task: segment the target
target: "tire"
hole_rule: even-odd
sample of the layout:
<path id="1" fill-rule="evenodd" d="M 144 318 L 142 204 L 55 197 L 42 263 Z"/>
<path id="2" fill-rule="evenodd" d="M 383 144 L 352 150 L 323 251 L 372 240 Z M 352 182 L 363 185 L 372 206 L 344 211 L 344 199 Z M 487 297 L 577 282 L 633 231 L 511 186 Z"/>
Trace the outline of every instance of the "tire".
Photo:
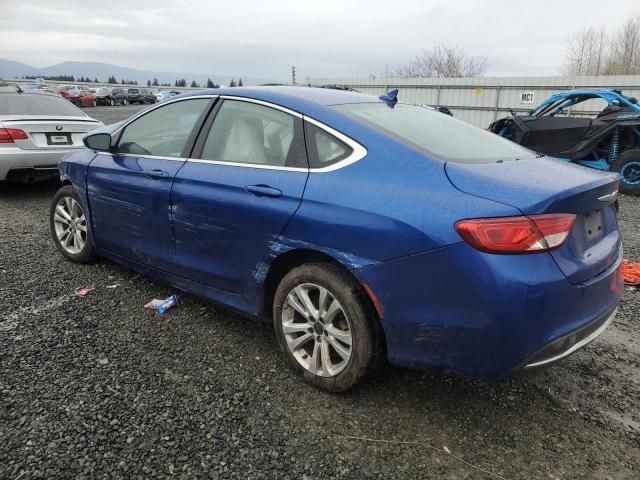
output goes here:
<path id="1" fill-rule="evenodd" d="M 125 106 L 128 104 L 128 100 L 126 99 L 127 98 L 123 99 L 122 105 Z"/>
<path id="2" fill-rule="evenodd" d="M 50 208 L 50 228 L 55 245 L 65 258 L 77 263 L 87 263 L 94 261 L 97 257 L 88 220 L 84 212 L 84 208 L 76 191 L 70 184 L 59 189 L 53 197 Z M 68 231 L 71 225 L 71 233 L 65 235 L 64 231 Z M 65 216 L 58 207 L 64 210 Z"/>
<path id="3" fill-rule="evenodd" d="M 356 281 L 342 269 L 330 263 L 311 263 L 293 269 L 282 279 L 276 291 L 273 306 L 273 321 L 277 341 L 290 366 L 309 383 L 321 389 L 331 392 L 342 392 L 351 388 L 364 377 L 377 369 L 384 359 L 381 330 L 376 314 Z M 326 290 L 324 309 L 319 306 L 322 288 Z M 315 310 L 304 307 L 304 297 L 310 301 Z M 298 299 L 298 309 L 293 306 Z M 317 311 L 324 310 L 324 314 Z"/>
<path id="4" fill-rule="evenodd" d="M 97 105 L 97 101 L 95 100 L 93 100 L 92 105 L 92 107 L 96 107 Z"/>
<path id="5" fill-rule="evenodd" d="M 108 102 L 110 106 L 115 106 L 115 102 L 113 98 L 110 98 Z"/>
<path id="6" fill-rule="evenodd" d="M 611 166 L 611 169 L 619 173 L 621 177 L 619 187 L 620 193 L 630 195 L 640 195 L 640 149 L 634 149 L 623 152 Z"/>

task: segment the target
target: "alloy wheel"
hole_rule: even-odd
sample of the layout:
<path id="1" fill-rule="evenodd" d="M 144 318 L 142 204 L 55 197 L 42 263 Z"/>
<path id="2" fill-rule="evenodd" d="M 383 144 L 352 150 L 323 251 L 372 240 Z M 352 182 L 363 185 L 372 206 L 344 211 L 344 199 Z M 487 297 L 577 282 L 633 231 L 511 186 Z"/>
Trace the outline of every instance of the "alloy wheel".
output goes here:
<path id="1" fill-rule="evenodd" d="M 352 355 L 353 345 L 353 332 L 351 322 L 341 304 L 331 292 L 322 286 L 311 283 L 304 283 L 293 288 L 288 294 L 282 309 L 281 324 L 287 346 L 295 359 L 304 369 L 315 375 L 323 377 L 330 377 L 338 375 L 347 366 Z"/>
<path id="2" fill-rule="evenodd" d="M 75 255 L 81 252 L 85 247 L 87 240 L 87 221 L 81 206 L 75 199 L 69 196 L 65 196 L 60 198 L 55 207 L 54 220 L 55 233 L 58 241 L 63 249 L 70 254 Z"/>
<path id="3" fill-rule="evenodd" d="M 622 181 L 628 184 L 635 185 L 640 184 L 640 162 L 629 162 L 623 166 L 620 172 L 621 177 Z"/>

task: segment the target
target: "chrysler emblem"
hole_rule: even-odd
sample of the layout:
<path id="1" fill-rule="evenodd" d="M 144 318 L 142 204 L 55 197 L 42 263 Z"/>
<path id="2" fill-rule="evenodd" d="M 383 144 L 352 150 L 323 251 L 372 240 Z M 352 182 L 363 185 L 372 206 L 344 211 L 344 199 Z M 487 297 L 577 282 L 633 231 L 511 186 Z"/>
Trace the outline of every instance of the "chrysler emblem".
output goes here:
<path id="1" fill-rule="evenodd" d="M 56 127 L 55 127 L 57 131 L 61 131 L 63 128 L 63 126 L 61 125 L 56 125 Z"/>

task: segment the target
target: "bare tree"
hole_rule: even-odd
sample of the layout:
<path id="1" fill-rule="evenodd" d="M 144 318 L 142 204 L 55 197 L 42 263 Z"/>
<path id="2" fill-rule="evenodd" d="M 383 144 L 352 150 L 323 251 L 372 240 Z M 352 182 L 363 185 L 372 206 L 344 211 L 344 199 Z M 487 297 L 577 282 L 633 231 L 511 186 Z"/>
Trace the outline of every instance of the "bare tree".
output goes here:
<path id="1" fill-rule="evenodd" d="M 640 16 L 636 15 L 627 19 L 620 30 L 615 35 L 611 47 L 606 69 L 608 74 L 615 75 L 631 75 L 640 73 Z"/>
<path id="2" fill-rule="evenodd" d="M 598 28 L 594 27 L 589 27 L 581 30 L 569 36 L 567 49 L 565 57 L 564 73 L 570 75 L 600 75 L 604 73 L 604 68 L 610 44 L 606 30 L 602 27 Z"/>
<path id="3" fill-rule="evenodd" d="M 392 76 L 409 77 L 462 77 L 479 76 L 485 73 L 487 69 L 488 63 L 487 59 L 483 57 L 469 57 L 465 53 L 459 46 L 453 45 L 437 44 L 429 50 L 423 50 L 422 54 L 416 57 L 410 62 L 391 72 Z"/>
<path id="4" fill-rule="evenodd" d="M 611 35 L 602 27 L 592 27 L 584 28 L 568 37 L 563 73 L 570 75 L 627 75 L 640 74 L 640 14 L 634 14 L 628 18 L 620 28 Z"/>

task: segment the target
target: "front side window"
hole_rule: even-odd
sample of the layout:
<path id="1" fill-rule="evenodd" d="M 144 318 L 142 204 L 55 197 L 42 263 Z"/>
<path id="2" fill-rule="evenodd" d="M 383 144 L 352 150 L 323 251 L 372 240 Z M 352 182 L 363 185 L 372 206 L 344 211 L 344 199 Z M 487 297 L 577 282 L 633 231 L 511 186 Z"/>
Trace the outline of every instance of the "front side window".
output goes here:
<path id="1" fill-rule="evenodd" d="M 217 114 L 203 146 L 201 158 L 207 160 L 286 167 L 303 167 L 307 165 L 301 145 L 302 139 L 301 127 L 297 126 L 298 119 L 289 114 L 273 108 L 243 101 L 225 100 Z"/>
<path id="2" fill-rule="evenodd" d="M 512 160 L 534 157 L 535 153 L 502 137 L 436 111 L 416 105 L 398 104 L 391 106 L 385 103 L 359 103 L 341 105 L 334 107 L 347 115 L 403 142 L 448 161 L 463 163 L 486 163 L 499 160 Z"/>
<path id="3" fill-rule="evenodd" d="M 211 100 L 205 98 L 180 101 L 165 105 L 153 110 L 137 119 L 125 127 L 118 144 L 117 153 L 132 155 L 146 155 L 168 157 L 181 157 L 187 141 L 198 119 Z"/>

